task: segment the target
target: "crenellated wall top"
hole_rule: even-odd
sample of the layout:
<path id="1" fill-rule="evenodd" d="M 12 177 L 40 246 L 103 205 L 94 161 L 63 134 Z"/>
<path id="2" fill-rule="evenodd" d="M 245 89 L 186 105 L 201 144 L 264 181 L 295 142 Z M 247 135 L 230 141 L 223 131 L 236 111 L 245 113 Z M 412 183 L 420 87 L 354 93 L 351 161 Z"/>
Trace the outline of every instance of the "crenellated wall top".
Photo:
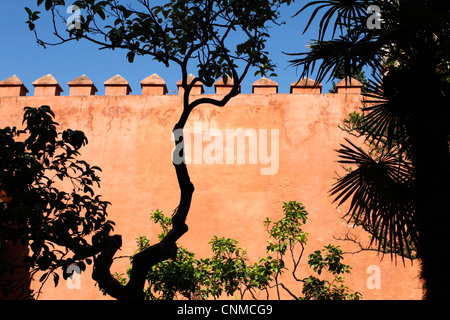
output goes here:
<path id="1" fill-rule="evenodd" d="M 32 82 L 34 88 L 34 96 L 59 96 L 63 90 L 59 83 L 50 73 Z M 86 96 L 95 95 L 98 91 L 97 86 L 84 74 L 67 83 L 70 89 L 69 96 Z M 140 82 L 141 88 L 141 95 L 166 95 L 168 92 L 165 81 L 156 73 L 147 77 Z M 0 97 L 13 96 L 26 96 L 29 91 L 20 79 L 14 75 L 0 82 Z M 105 89 L 105 96 L 112 96 L 129 95 L 132 91 L 131 87 L 127 80 L 120 75 L 117 75 L 103 82 Z M 308 78 L 304 78 L 293 82 L 290 86 L 290 94 L 322 94 L 322 84 Z M 252 84 L 252 94 L 278 94 L 278 83 L 271 79 L 263 77 Z M 336 93 L 341 94 L 360 94 L 362 86 L 360 82 L 352 78 L 347 78 L 340 81 L 336 86 Z M 225 84 L 222 78 L 215 82 L 215 94 L 222 95 L 227 94 L 233 85 L 233 79 L 228 79 Z M 192 88 L 191 95 L 197 95 L 204 94 L 204 89 L 202 83 L 198 83 Z M 177 83 L 178 89 L 178 94 L 183 94 L 183 90 L 180 79 Z M 188 82 L 192 81 L 194 77 L 191 73 L 188 77 Z"/>

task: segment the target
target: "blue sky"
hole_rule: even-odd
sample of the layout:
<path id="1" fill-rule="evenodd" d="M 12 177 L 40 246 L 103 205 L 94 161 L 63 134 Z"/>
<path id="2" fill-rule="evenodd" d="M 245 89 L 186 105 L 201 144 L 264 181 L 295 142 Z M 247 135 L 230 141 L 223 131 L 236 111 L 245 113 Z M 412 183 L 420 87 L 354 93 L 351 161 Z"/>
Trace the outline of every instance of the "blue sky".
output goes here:
<path id="1" fill-rule="evenodd" d="M 140 81 L 153 73 L 159 74 L 166 82 L 169 90 L 176 90 L 176 82 L 181 79 L 181 74 L 176 67 L 168 69 L 162 64 L 152 60 L 151 57 L 136 57 L 135 62 L 131 64 L 126 60 L 126 51 L 120 50 L 99 50 L 98 46 L 85 41 L 71 42 L 57 46 L 49 47 L 45 49 L 37 44 L 33 32 L 29 31 L 28 26 L 25 22 L 28 17 L 24 8 L 28 6 L 35 10 L 36 0 L 16 0 L 12 1 L 3 1 L 0 13 L 0 37 L 2 45 L 0 52 L 0 81 L 16 74 L 29 90 L 28 96 L 34 93 L 33 81 L 49 73 L 53 75 L 64 90 L 63 95 L 69 95 L 68 82 L 85 73 L 94 83 L 99 91 L 97 95 L 104 94 L 104 82 L 117 74 L 122 75 L 129 82 L 134 94 L 141 94 Z M 270 56 L 277 66 L 276 72 L 278 77 L 271 78 L 279 84 L 279 93 L 289 93 L 289 85 L 299 78 L 301 71 L 289 66 L 288 60 L 292 58 L 285 55 L 281 52 L 303 52 L 308 41 L 317 36 L 314 29 L 302 36 L 303 29 L 309 17 L 307 13 L 293 18 L 289 18 L 304 5 L 304 1 L 298 1 L 283 11 L 283 19 L 287 24 L 270 30 L 271 37 L 267 46 Z M 261 76 L 253 76 L 254 69 L 248 76 L 242 85 L 242 93 L 251 93 L 251 84 Z M 53 40 L 51 29 L 44 26 L 38 29 L 43 39 Z M 323 83 L 323 92 L 327 92 L 332 83 Z M 213 93 L 214 89 L 205 88 L 206 93 Z M 43 23 L 38 20 L 38 27 Z M 71 1 L 65 1 L 69 5 Z"/>

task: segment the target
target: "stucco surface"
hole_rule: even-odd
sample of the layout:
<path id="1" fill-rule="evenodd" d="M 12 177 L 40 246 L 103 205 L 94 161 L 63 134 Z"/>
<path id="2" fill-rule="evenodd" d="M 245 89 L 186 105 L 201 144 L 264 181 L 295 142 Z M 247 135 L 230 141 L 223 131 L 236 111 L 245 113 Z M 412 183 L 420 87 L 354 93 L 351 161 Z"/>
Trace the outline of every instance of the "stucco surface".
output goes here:
<path id="1" fill-rule="evenodd" d="M 253 261 L 265 255 L 267 235 L 262 226 L 265 217 L 276 219 L 281 218 L 283 202 L 294 200 L 304 203 L 310 216 L 304 229 L 309 233 L 308 242 L 300 275 L 305 275 L 310 271 L 306 269 L 307 254 L 330 243 L 341 246 L 346 251 L 357 251 L 358 247 L 350 243 L 336 240 L 347 232 L 358 233 L 362 242 L 368 241 L 368 235 L 348 225 L 343 216 L 346 208 L 337 208 L 328 194 L 340 170 L 336 150 L 347 135 L 337 127 L 347 115 L 361 106 L 361 96 L 357 94 L 258 94 L 239 94 L 223 108 L 203 104 L 193 111 L 186 128 L 192 135 L 192 153 L 199 152 L 198 141 L 202 141 L 201 163 L 195 163 L 194 158 L 188 166 L 190 176 L 196 188 L 187 222 L 189 229 L 179 243 L 203 258 L 210 254 L 208 242 L 214 236 L 235 238 L 244 247 Z M 181 112 L 181 97 L 177 95 L 136 95 L 72 96 L 30 96 L 0 97 L 0 126 L 22 126 L 23 107 L 51 106 L 62 129 L 69 128 L 84 131 L 90 143 L 81 150 L 83 159 L 102 168 L 100 194 L 111 203 L 109 218 L 117 223 L 114 233 L 123 235 L 123 247 L 117 254 L 123 256 L 132 254 L 136 248 L 136 237 L 145 235 L 155 241 L 159 230 L 150 220 L 151 210 L 159 209 L 169 215 L 178 204 L 179 192 L 171 157 L 174 144 L 171 138 L 171 131 Z M 396 265 L 387 255 L 383 258 L 374 251 L 345 255 L 345 263 L 352 265 L 352 272 L 345 283 L 352 289 L 362 292 L 365 299 L 420 299 L 421 291 L 418 276 L 418 263 L 403 265 L 400 259 Z M 245 164 L 227 164 L 225 154 L 230 151 L 223 142 L 223 154 L 215 153 L 217 163 L 208 164 L 204 156 L 214 139 L 208 140 L 207 133 L 231 130 L 244 129 L 256 133 L 258 144 L 264 136 L 265 128 L 268 137 L 266 147 L 278 154 L 278 167 L 273 153 L 271 162 L 273 174 L 262 175 L 262 169 L 271 167 L 258 155 L 256 163 L 250 163 L 247 144 Z M 63 281 L 56 289 L 50 281 L 44 288 L 40 299 L 105 299 L 93 282 L 89 269 L 81 275 L 81 289 L 69 289 Z M 381 289 L 370 289 L 366 283 L 371 275 L 367 268 L 373 265 L 380 267 Z M 112 271 L 124 274 L 129 259 L 123 258 L 115 261 Z M 286 279 L 285 284 L 298 294 L 302 288 Z M 271 137 L 277 142 L 275 150 L 270 149 Z M 40 283 L 32 283 L 36 289 Z M 278 138 L 271 132 L 278 132 Z M 201 123 L 202 133 L 198 132 Z"/>

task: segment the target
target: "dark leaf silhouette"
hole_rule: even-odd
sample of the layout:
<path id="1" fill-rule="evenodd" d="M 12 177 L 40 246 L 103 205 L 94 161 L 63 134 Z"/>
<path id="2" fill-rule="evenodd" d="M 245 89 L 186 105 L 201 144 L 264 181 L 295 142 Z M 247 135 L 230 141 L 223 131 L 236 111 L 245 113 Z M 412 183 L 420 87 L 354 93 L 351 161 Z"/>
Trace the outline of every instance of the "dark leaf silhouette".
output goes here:
<path id="1" fill-rule="evenodd" d="M 411 250 L 411 245 L 417 244 L 417 230 L 415 225 L 414 212 L 415 211 L 413 193 L 414 182 L 411 177 L 413 169 L 409 164 L 391 154 L 385 155 L 377 161 L 347 139 L 349 146 L 342 145 L 342 149 L 338 150 L 341 164 L 356 165 L 357 168 L 338 180 L 331 192 L 340 206 L 351 197 L 350 207 L 348 211 L 351 220 L 372 233 L 372 242 L 377 241 L 381 251 L 395 253 L 411 258 L 415 255 Z"/>

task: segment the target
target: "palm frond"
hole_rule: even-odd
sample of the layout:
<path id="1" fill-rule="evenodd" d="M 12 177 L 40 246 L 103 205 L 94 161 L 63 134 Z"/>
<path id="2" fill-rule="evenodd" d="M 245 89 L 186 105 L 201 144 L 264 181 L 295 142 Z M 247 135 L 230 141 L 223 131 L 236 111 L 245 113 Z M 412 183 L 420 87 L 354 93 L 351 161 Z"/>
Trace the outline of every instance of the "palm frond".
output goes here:
<path id="1" fill-rule="evenodd" d="M 310 46 L 310 51 L 301 53 L 288 53 L 287 55 L 300 57 L 289 61 L 291 66 L 301 66 L 303 70 L 301 77 L 307 77 L 314 72 L 317 64 L 318 66 L 316 78 L 317 82 L 322 82 L 328 74 L 329 77 L 327 81 L 332 79 L 339 69 L 343 69 L 346 76 L 351 76 L 351 70 L 356 70 L 360 69 L 364 66 L 369 66 L 375 69 L 380 69 L 379 49 L 379 45 L 373 41 L 373 37 L 368 34 L 362 34 L 358 32 L 349 32 L 345 35 L 339 36 L 338 38 L 326 41 L 314 41 Z"/>
<path id="2" fill-rule="evenodd" d="M 298 15 L 308 8 L 316 6 L 310 17 L 308 22 L 304 30 L 306 32 L 320 10 L 327 8 L 320 21 L 319 26 L 319 41 L 323 40 L 328 28 L 330 21 L 334 21 L 333 26 L 334 24 L 331 37 L 334 37 L 338 27 L 341 29 L 348 28 L 356 21 L 361 19 L 361 17 L 365 16 L 367 5 L 366 1 L 356 0 L 321 0 L 317 1 L 312 1 L 308 3 L 297 12 L 294 16 Z"/>
<path id="3" fill-rule="evenodd" d="M 367 89 L 368 92 L 364 94 L 364 107 L 362 108 L 364 123 L 363 133 L 368 141 L 376 148 L 382 148 L 388 151 L 394 149 L 401 153 L 405 153 L 407 157 L 410 150 L 411 142 L 408 134 L 411 127 L 411 116 L 414 111 L 414 105 L 418 103 L 412 101 L 411 95 L 404 95 L 410 88 L 414 88 L 418 86 L 416 79 L 410 79 L 405 84 L 404 76 L 395 75 L 400 72 L 405 73 L 397 68 L 396 70 L 388 72 L 382 79 L 370 80 Z"/>
<path id="4" fill-rule="evenodd" d="M 331 191 L 331 195 L 335 197 L 334 202 L 338 201 L 338 207 L 350 199 L 350 206 L 346 215 L 352 221 L 372 234 L 372 243 L 378 243 L 378 250 L 410 258 L 414 257 L 413 251 L 417 243 L 417 233 L 414 214 L 413 179 L 413 169 L 410 164 L 392 154 L 387 154 L 377 161 L 373 159 L 365 152 L 347 140 L 350 146 L 342 145 L 342 149 L 338 150 L 341 164 L 356 165 L 356 169 L 351 171 L 336 182 Z"/>

